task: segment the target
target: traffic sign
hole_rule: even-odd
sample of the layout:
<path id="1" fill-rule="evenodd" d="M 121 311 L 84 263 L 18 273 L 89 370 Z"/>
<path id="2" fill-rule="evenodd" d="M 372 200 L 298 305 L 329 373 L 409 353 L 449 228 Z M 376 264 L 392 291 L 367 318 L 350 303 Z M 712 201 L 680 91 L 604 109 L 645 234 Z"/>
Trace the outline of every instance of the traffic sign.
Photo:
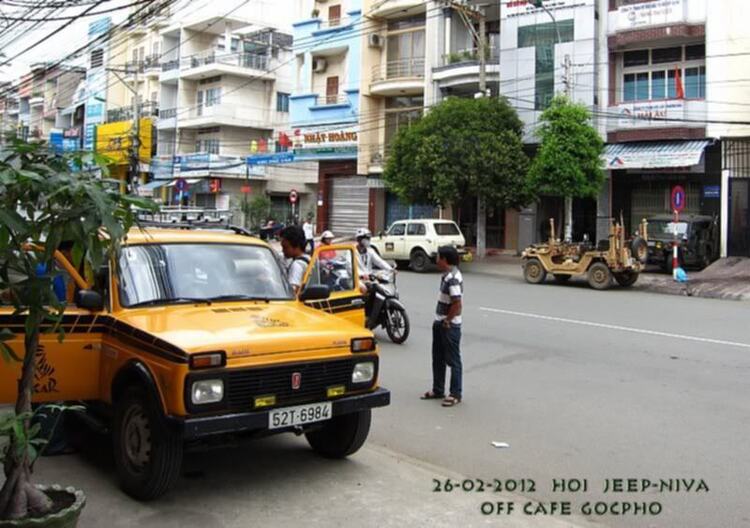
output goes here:
<path id="1" fill-rule="evenodd" d="M 290 191 L 289 196 L 289 200 L 291 204 L 295 204 L 296 203 L 298 199 L 298 195 L 297 191 L 293 189 L 293 190 Z"/>
<path id="2" fill-rule="evenodd" d="M 178 178 L 175 183 L 175 189 L 180 192 L 187 190 L 188 186 L 188 185 L 187 181 L 183 178 Z"/>
<path id="3" fill-rule="evenodd" d="M 686 205 L 686 194 L 685 190 L 682 186 L 678 185 L 672 188 L 671 197 L 671 205 L 673 210 L 679 212 L 685 209 Z"/>
<path id="4" fill-rule="evenodd" d="M 245 194 L 247 194 L 251 193 L 251 186 L 249 185 L 242 185 L 241 188 L 241 192 Z"/>

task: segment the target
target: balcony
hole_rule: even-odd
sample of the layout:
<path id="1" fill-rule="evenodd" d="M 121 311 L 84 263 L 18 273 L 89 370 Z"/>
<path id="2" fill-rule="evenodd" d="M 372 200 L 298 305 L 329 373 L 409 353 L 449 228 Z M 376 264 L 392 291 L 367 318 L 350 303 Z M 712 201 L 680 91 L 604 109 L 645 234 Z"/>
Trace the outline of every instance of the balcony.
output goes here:
<path id="1" fill-rule="evenodd" d="M 480 66 L 478 48 L 471 48 L 442 55 L 440 66 L 433 68 L 433 79 L 438 82 L 441 89 L 459 86 L 475 86 L 478 90 Z M 488 56 L 486 70 L 487 82 L 498 82 L 500 74 L 499 55 L 499 50 L 493 49 Z"/>
<path id="2" fill-rule="evenodd" d="M 180 113 L 180 128 L 200 128 L 212 126 L 228 126 L 261 128 L 266 129 L 270 128 L 269 124 L 277 121 L 273 112 L 239 105 L 232 103 L 224 103 L 210 106 L 204 106 L 190 107 L 188 113 Z"/>
<path id="3" fill-rule="evenodd" d="M 219 54 L 214 49 L 182 59 L 180 66 L 180 77 L 184 79 L 190 79 L 194 80 L 221 75 L 231 75 L 269 80 L 274 80 L 274 75 L 268 71 L 270 63 L 268 56 L 249 53 L 241 53 Z"/>
<path id="4" fill-rule="evenodd" d="M 176 84 L 178 80 L 180 72 L 180 61 L 176 59 L 161 61 L 161 70 L 159 74 L 159 82 L 165 83 Z"/>
<path id="5" fill-rule="evenodd" d="M 156 128 L 159 130 L 168 129 L 172 129 L 176 128 L 177 122 L 177 108 L 167 108 L 159 111 L 159 119 L 156 124 Z"/>
<path id="6" fill-rule="evenodd" d="M 371 79 L 370 90 L 372 95 L 386 96 L 416 94 L 423 92 L 424 86 L 425 63 L 424 56 L 390 61 L 373 67 Z"/>
<path id="7" fill-rule="evenodd" d="M 32 108 L 33 107 L 43 106 L 45 102 L 44 94 L 42 93 L 33 93 L 30 98 L 29 100 L 29 104 Z"/>
<path id="8" fill-rule="evenodd" d="M 633 3 L 620 6 L 617 10 L 608 12 L 608 35 L 612 36 L 620 33 L 672 26 L 689 25 L 704 25 L 706 21 L 706 3 L 687 0 L 673 0 L 665 1 L 661 0 L 642 3 Z"/>
<path id="9" fill-rule="evenodd" d="M 156 54 L 151 55 L 146 57 L 143 66 L 143 70 L 144 74 L 148 77 L 157 77 L 160 75 L 161 69 L 160 55 Z"/>
<path id="10" fill-rule="evenodd" d="M 133 119 L 133 110 L 132 106 L 126 106 L 113 109 L 107 111 L 107 122 L 129 121 Z M 141 118 L 152 117 L 158 117 L 159 113 L 158 104 L 154 102 L 146 102 L 140 104 L 139 110 Z"/>
<path id="11" fill-rule="evenodd" d="M 426 2 L 419 0 L 373 0 L 370 10 L 364 15 L 375 18 L 384 18 L 409 15 L 426 11 Z"/>

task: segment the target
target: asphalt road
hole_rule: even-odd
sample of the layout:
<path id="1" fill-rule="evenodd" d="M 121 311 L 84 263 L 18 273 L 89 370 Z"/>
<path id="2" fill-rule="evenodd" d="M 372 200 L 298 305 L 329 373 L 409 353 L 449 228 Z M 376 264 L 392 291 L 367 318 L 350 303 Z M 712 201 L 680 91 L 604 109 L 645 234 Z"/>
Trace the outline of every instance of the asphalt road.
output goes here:
<path id="1" fill-rule="evenodd" d="M 392 406 L 376 413 L 370 443 L 485 481 L 513 479 L 519 492 L 524 478 L 527 498 L 540 501 L 569 501 L 575 513 L 586 503 L 604 502 L 609 513 L 587 517 L 595 522 L 616 527 L 727 527 L 750 526 L 748 490 L 750 483 L 750 303 L 662 295 L 615 289 L 604 292 L 593 291 L 582 284 L 532 286 L 516 279 L 467 274 L 462 348 L 464 361 L 464 403 L 452 409 L 441 408 L 437 401 L 420 401 L 417 396 L 430 387 L 430 347 L 432 315 L 439 279 L 438 273 L 419 275 L 406 272 L 399 274 L 399 288 L 412 320 L 412 335 L 404 346 L 391 345 L 382 333 L 381 383 L 393 391 Z M 637 479 L 642 492 L 625 491 L 604 493 L 605 479 Z M 587 493 L 553 491 L 554 479 L 587 479 Z M 613 515 L 624 505 L 632 504 L 628 515 Z M 494 448 L 492 441 L 507 442 L 510 448 Z M 655 487 L 641 480 L 666 481 Z"/>

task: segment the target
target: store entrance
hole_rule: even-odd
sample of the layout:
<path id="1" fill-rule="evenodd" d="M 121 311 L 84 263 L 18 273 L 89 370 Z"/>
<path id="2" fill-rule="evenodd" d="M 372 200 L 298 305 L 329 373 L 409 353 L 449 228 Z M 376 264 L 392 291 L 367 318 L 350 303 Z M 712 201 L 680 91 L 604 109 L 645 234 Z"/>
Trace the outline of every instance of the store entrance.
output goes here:
<path id="1" fill-rule="evenodd" d="M 729 198 L 730 206 L 729 225 L 728 256 L 735 256 L 750 257 L 750 179 L 730 179 L 730 185 Z"/>

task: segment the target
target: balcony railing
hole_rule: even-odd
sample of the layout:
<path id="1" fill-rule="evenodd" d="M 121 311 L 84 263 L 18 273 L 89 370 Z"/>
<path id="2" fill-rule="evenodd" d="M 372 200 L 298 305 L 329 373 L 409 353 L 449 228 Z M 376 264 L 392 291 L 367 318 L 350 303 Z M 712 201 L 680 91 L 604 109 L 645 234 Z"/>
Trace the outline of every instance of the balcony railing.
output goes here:
<path id="1" fill-rule="evenodd" d="M 177 108 L 167 108 L 169 109 L 165 109 L 159 110 L 159 115 L 160 119 L 166 119 L 175 118 L 177 115 Z"/>
<path id="2" fill-rule="evenodd" d="M 231 54 L 219 53 L 212 50 L 185 58 L 182 62 L 182 69 L 196 68 L 201 66 L 213 64 L 219 64 L 259 70 L 268 70 L 268 56 L 251 53 L 229 53 Z"/>
<path id="3" fill-rule="evenodd" d="M 162 73 L 163 72 L 165 72 L 173 70 L 179 69 L 180 65 L 180 61 L 177 59 L 172 59 L 174 60 L 162 61 L 161 66 Z"/>
<path id="4" fill-rule="evenodd" d="M 350 102 L 348 96 L 345 94 L 332 94 L 328 95 L 318 95 L 316 101 L 316 106 L 332 105 L 341 104 L 347 104 Z"/>
<path id="5" fill-rule="evenodd" d="M 416 57 L 414 58 L 402 59 L 385 62 L 385 64 L 377 65 L 372 69 L 372 78 L 373 82 L 403 78 L 420 78 L 424 77 L 424 71 L 425 61 L 424 57 Z"/>
<path id="6" fill-rule="evenodd" d="M 108 122 L 124 121 L 133 119 L 133 110 L 132 105 L 128 107 L 122 107 L 108 110 L 107 117 Z M 139 110 L 140 118 L 156 116 L 160 116 L 158 104 L 154 102 L 146 102 L 140 104 Z"/>
<path id="7" fill-rule="evenodd" d="M 342 17 L 335 19 L 321 20 L 319 26 L 319 30 L 321 30 L 339 27 L 345 27 L 351 24 L 354 18 L 351 17 Z"/>
<path id="8" fill-rule="evenodd" d="M 446 66 L 455 64 L 474 63 L 479 63 L 479 52 L 478 48 L 469 48 L 442 55 L 441 66 Z M 499 62 L 499 50 L 488 48 L 485 54 L 488 63 L 495 63 Z"/>

